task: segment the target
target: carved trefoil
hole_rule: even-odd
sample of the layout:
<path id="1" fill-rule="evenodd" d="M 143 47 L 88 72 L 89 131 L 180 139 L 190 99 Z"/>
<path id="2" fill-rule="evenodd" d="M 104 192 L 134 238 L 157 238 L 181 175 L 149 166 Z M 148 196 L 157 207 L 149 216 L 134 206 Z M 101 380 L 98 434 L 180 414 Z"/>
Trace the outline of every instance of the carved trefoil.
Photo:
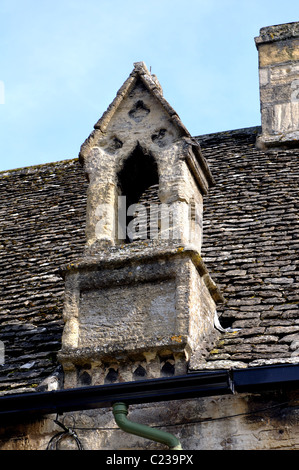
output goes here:
<path id="1" fill-rule="evenodd" d="M 86 247 L 81 260 L 65 268 L 65 301 L 64 314 L 65 324 L 60 360 L 64 367 L 66 387 L 148 378 L 185 373 L 190 355 L 199 348 L 204 353 L 206 344 L 213 338 L 216 303 L 221 299 L 221 295 L 211 279 L 201 258 L 203 197 L 214 181 L 196 140 L 191 137 L 175 112 L 164 98 L 156 77 L 150 74 L 143 62 L 139 62 L 103 116 L 96 124 L 93 132 L 82 146 L 79 157 L 89 180 L 87 199 Z"/>

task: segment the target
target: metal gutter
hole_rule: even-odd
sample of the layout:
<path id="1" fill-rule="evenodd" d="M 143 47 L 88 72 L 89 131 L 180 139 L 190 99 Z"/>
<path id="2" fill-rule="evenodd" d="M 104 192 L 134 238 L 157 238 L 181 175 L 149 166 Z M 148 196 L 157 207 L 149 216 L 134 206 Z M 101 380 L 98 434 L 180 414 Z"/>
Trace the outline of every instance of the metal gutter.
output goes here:
<path id="1" fill-rule="evenodd" d="M 124 402 L 128 404 L 138 404 L 197 397 L 232 393 L 231 383 L 228 371 L 216 371 L 218 372 L 189 374 L 188 375 L 121 383 L 107 384 L 103 385 L 59 390 L 8 395 L 0 397 L 0 419 L 7 417 L 11 418 L 22 415 L 39 415 L 72 411 L 109 407 L 118 402 Z"/>
<path id="2" fill-rule="evenodd" d="M 186 399 L 209 396 L 226 395 L 236 393 L 272 390 L 284 388 L 297 388 L 299 384 L 299 364 L 286 365 L 204 372 L 163 378 L 86 387 L 51 391 L 6 395 L 0 397 L 0 418 L 2 422 L 7 418 L 11 420 L 15 418 L 39 416 L 55 413 L 61 414 L 65 412 L 110 407 L 117 402 L 123 402 L 127 405 Z"/>
<path id="3" fill-rule="evenodd" d="M 285 364 L 281 365 L 255 367 L 244 369 L 231 369 L 231 378 L 233 385 L 233 389 L 234 393 L 251 392 L 256 392 L 284 388 L 295 388 L 299 386 L 299 364 Z"/>

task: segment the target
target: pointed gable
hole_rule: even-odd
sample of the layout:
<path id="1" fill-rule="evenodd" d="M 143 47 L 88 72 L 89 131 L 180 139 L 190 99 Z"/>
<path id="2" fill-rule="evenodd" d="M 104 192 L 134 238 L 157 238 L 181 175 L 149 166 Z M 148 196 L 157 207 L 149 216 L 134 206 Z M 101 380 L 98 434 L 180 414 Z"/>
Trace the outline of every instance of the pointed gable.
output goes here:
<path id="1" fill-rule="evenodd" d="M 198 142 L 193 139 L 176 112 L 163 96 L 162 88 L 156 77 L 149 72 L 144 62 L 136 62 L 132 72 L 117 93 L 115 98 L 101 117 L 96 123 L 93 131 L 80 148 L 79 159 L 84 165 L 93 148 L 100 147 L 111 154 L 123 147 L 122 152 L 132 152 L 139 143 L 144 149 L 156 151 L 165 148 L 180 139 L 185 148 L 180 158 L 185 158 L 192 173 L 204 194 L 208 193 L 208 187 L 214 185 L 214 180 L 202 155 Z"/>
<path id="2" fill-rule="evenodd" d="M 174 124 L 180 131 L 181 135 L 190 137 L 189 131 L 185 128 L 176 112 L 169 104 L 163 96 L 162 88 L 155 75 L 151 75 L 144 62 L 138 62 L 134 64 L 134 68 L 131 74 L 117 93 L 116 97 L 102 116 L 95 125 L 95 129 L 99 129 L 103 132 L 105 132 L 110 121 L 115 113 L 123 102 L 125 98 L 129 97 L 134 100 L 134 98 L 138 97 L 138 93 L 143 93 L 145 89 L 148 94 L 156 98 L 157 102 L 162 106 L 168 119 L 170 118 Z M 134 119 L 133 112 L 134 114 L 134 108 L 133 106 L 131 115 Z"/>

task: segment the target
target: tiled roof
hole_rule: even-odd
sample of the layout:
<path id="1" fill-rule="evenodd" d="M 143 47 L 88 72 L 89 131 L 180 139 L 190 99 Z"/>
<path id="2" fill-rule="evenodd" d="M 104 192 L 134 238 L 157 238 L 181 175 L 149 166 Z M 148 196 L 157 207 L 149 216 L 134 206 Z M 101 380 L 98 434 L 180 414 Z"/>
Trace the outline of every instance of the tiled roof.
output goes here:
<path id="1" fill-rule="evenodd" d="M 262 151 L 255 148 L 256 135 L 260 132 L 261 128 L 251 128 L 198 137 L 204 155 L 207 160 L 216 183 L 204 200 L 204 216 L 203 257 L 213 279 L 220 288 L 226 300 L 225 304 L 218 308 L 218 315 L 223 326 L 229 326 L 240 331 L 223 334 L 207 358 L 208 362 L 202 363 L 201 358 L 195 358 L 193 364 L 194 368 L 209 367 L 218 368 L 231 366 L 237 367 L 299 361 L 299 159 L 299 149 Z"/>
<path id="2" fill-rule="evenodd" d="M 204 156 L 207 160 L 216 183 L 204 200 L 204 228 L 203 257 L 213 279 L 220 288 L 227 302 L 217 309 L 223 327 L 231 327 L 239 331 L 222 333 L 219 341 L 204 361 L 195 355 L 191 362 L 191 369 L 238 367 L 268 363 L 299 362 L 299 258 L 299 150 L 273 150 L 269 153 L 256 149 L 255 143 L 258 127 L 249 129 L 218 133 L 198 137 Z M 0 173 L 0 192 L 2 204 L 0 211 L 1 232 L 0 237 L 0 338 L 5 344 L 5 362 L 0 368 L 0 392 L 32 390 L 45 378 L 54 372 L 57 366 L 56 355 L 61 345 L 64 282 L 57 273 L 60 267 L 81 256 L 85 242 L 85 218 L 87 181 L 79 161 L 75 159 Z"/>
<path id="3" fill-rule="evenodd" d="M 0 173 L 0 191 L 1 197 L 0 224 L 0 339 L 5 343 L 5 362 L 0 368 L 0 390 L 31 389 L 56 369 L 56 352 L 61 348 L 62 314 L 64 284 L 57 272 L 60 266 L 82 252 L 85 241 L 84 236 L 85 223 L 86 181 L 80 164 L 76 159 L 68 161 Z"/>

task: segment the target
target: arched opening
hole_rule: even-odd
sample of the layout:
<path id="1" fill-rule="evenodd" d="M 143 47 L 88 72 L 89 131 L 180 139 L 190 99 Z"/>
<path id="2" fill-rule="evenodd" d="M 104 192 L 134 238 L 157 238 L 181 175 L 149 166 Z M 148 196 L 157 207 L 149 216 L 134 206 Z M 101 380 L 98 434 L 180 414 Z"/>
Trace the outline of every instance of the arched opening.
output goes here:
<path id="1" fill-rule="evenodd" d="M 117 370 L 113 368 L 109 368 L 109 370 L 105 378 L 104 382 L 107 383 L 112 383 L 117 382 L 118 378 L 118 370 Z"/>
<path id="2" fill-rule="evenodd" d="M 169 361 L 166 361 L 161 369 L 161 372 L 162 376 L 173 376 L 175 373 L 175 365 Z"/>
<path id="3" fill-rule="evenodd" d="M 138 203 L 143 205 L 146 212 L 148 204 L 143 196 L 150 188 L 154 187 L 157 195 L 159 180 L 157 164 L 154 157 L 149 153 L 144 152 L 140 145 L 138 144 L 132 154 L 128 157 L 118 175 L 118 183 L 121 195 L 126 197 L 125 205 L 126 211 L 126 215 L 124 219 L 127 228 L 135 216 L 134 211 L 129 208 Z M 126 241 L 130 242 L 134 240 L 128 234 L 128 232 L 126 229 Z M 143 236 L 140 238 L 148 238 Z"/>
<path id="4" fill-rule="evenodd" d="M 135 380 L 139 380 L 147 376 L 146 371 L 140 364 L 136 369 L 133 374 L 133 379 Z"/>

